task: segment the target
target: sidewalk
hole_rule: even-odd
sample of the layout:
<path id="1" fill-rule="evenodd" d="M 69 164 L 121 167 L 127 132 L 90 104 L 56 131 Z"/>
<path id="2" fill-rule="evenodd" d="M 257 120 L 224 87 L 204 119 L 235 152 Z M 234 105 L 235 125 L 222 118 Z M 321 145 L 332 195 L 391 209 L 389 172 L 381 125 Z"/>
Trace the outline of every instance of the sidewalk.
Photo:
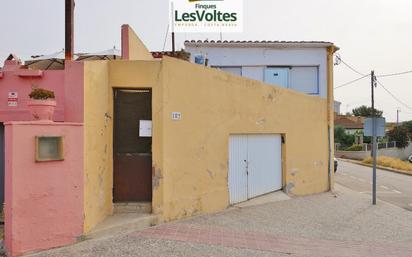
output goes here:
<path id="1" fill-rule="evenodd" d="M 311 256 L 316 257 L 337 256 L 411 256 L 412 250 L 412 213 L 384 202 L 378 202 L 378 206 L 371 206 L 369 197 L 355 192 L 336 184 L 336 193 L 325 193 L 313 196 L 293 198 L 289 200 L 248 207 L 228 209 L 220 213 L 196 217 L 177 222 L 170 223 L 133 233 L 97 240 L 85 241 L 75 245 L 38 254 L 31 256 L 60 256 L 140 256 L 144 257 L 223 256 Z"/>

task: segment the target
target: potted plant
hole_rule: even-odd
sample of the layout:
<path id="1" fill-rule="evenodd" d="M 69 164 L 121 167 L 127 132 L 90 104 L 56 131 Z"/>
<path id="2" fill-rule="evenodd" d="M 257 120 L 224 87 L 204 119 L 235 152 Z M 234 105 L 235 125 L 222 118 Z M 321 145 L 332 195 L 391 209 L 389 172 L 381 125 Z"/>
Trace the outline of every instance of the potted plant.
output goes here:
<path id="1" fill-rule="evenodd" d="M 33 88 L 29 95 L 30 99 L 28 102 L 28 106 L 35 120 L 52 121 L 54 112 L 56 105 L 55 97 L 54 92 L 46 89 L 40 88 Z"/>

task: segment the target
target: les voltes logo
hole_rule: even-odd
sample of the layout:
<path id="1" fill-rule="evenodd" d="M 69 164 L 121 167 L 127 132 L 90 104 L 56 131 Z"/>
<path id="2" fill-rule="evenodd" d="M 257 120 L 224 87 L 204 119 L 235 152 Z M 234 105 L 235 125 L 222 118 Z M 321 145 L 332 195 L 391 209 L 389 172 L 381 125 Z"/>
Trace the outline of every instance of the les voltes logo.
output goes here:
<path id="1" fill-rule="evenodd" d="M 243 0 L 169 0 L 170 14 L 170 25 L 175 32 L 243 32 Z"/>

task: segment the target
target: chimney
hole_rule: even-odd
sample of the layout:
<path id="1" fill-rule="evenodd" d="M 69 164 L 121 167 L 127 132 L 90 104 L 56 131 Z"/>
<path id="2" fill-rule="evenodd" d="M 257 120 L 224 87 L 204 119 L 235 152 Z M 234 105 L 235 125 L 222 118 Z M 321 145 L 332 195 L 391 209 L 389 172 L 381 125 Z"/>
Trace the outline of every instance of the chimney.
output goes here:
<path id="1" fill-rule="evenodd" d="M 73 59 L 74 37 L 73 33 L 74 31 L 74 7 L 75 5 L 74 0 L 65 0 L 65 60 L 71 60 Z"/>

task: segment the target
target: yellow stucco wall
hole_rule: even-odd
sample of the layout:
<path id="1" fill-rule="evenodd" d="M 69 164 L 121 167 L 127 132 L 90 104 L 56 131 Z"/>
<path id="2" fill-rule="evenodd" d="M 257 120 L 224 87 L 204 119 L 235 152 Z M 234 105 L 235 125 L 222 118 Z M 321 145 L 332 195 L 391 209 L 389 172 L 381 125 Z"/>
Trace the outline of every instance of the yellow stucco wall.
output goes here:
<path id="1" fill-rule="evenodd" d="M 84 146 L 84 177 L 85 183 L 84 190 L 84 233 L 88 232 L 106 217 L 112 213 L 112 188 L 113 184 L 112 141 L 113 128 L 112 123 L 113 112 L 112 103 L 112 92 L 109 86 L 109 66 L 107 61 L 90 61 L 84 63 L 85 74 L 84 81 L 84 137 L 85 141 Z"/>
<path id="2" fill-rule="evenodd" d="M 328 127 L 327 100 L 278 87 L 270 86 L 260 82 L 239 77 L 213 69 L 196 65 L 170 58 L 164 58 L 162 65 L 162 75 L 164 91 L 162 100 L 153 99 L 166 103 L 163 107 L 164 116 L 163 125 L 163 214 L 165 220 L 172 220 L 198 213 L 218 211 L 228 206 L 229 200 L 227 183 L 228 171 L 228 140 L 230 134 L 265 133 L 285 134 L 286 138 L 284 158 L 285 162 L 285 187 L 289 193 L 296 195 L 305 195 L 327 191 L 329 187 L 328 178 Z M 171 121 L 170 114 L 175 111 L 182 112 L 182 121 Z"/>
<path id="3" fill-rule="evenodd" d="M 162 172 L 163 166 L 163 107 L 166 103 L 162 100 L 164 91 L 163 88 L 162 69 L 161 62 L 156 60 L 157 61 L 110 61 L 110 71 L 109 84 L 110 90 L 117 88 L 136 88 L 152 88 L 152 119 L 153 123 L 152 128 L 152 134 L 157 136 L 152 136 L 152 172 L 153 180 L 152 184 L 153 188 L 152 203 L 152 211 L 157 214 L 162 213 L 163 199 L 163 176 Z"/>
<path id="4" fill-rule="evenodd" d="M 228 182 L 228 142 L 230 134 L 267 133 L 283 134 L 287 140 L 283 147 L 284 187 L 290 194 L 304 195 L 322 192 L 329 190 L 328 161 L 329 152 L 328 131 L 328 101 L 317 97 L 239 77 L 217 70 L 166 57 L 161 61 L 130 61 L 86 62 L 85 67 L 85 204 L 85 232 L 112 212 L 112 150 L 113 88 L 152 88 L 153 138 L 153 210 L 167 221 L 196 214 L 218 211 L 227 207 L 229 203 Z M 182 121 L 172 121 L 171 112 L 182 112 Z"/>
<path id="5" fill-rule="evenodd" d="M 150 52 L 136 34 L 132 28 L 128 27 L 128 35 L 129 55 L 129 60 L 153 60 L 153 58 Z"/>

